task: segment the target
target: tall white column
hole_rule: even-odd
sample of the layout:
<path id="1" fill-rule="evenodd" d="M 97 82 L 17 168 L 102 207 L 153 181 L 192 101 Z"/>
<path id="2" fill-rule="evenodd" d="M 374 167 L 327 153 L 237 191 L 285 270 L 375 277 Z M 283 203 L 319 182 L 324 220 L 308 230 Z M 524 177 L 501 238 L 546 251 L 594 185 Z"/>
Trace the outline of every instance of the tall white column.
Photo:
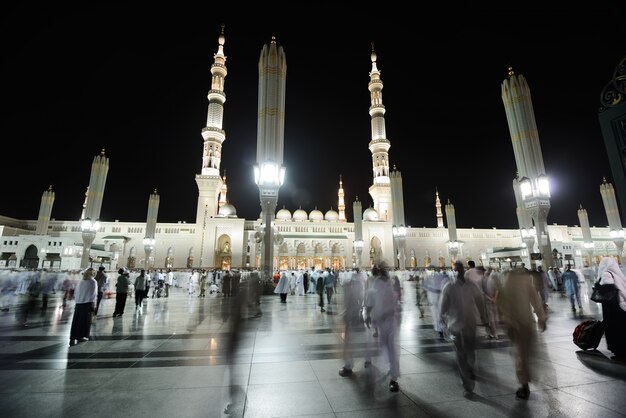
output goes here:
<path id="1" fill-rule="evenodd" d="M 152 256 L 155 246 L 155 237 L 156 227 L 160 197 L 155 189 L 154 193 L 150 195 L 148 207 L 146 227 L 146 234 L 143 241 L 145 254 L 145 269 L 147 270 L 155 265 Z"/>
<path id="2" fill-rule="evenodd" d="M 50 185 L 48 190 L 44 191 L 42 195 L 41 201 L 36 230 L 36 235 L 48 235 L 48 229 L 51 217 L 51 213 L 53 205 L 55 198 L 55 194 L 52 190 L 52 186 Z"/>
<path id="3" fill-rule="evenodd" d="M 583 248 L 585 252 L 589 258 L 591 267 L 594 265 L 593 257 L 594 249 L 594 244 L 592 240 L 588 216 L 587 211 L 580 205 L 578 212 L 578 216 L 581 227 L 583 238 Z"/>
<path id="4" fill-rule="evenodd" d="M 99 228 L 99 220 L 104 191 L 109 167 L 109 160 L 105 155 L 104 148 L 99 155 L 95 157 L 92 163 L 92 168 L 86 201 L 85 218 L 81 220 L 81 226 L 83 242 L 83 252 L 81 260 L 81 268 L 87 268 L 89 263 L 90 255 L 90 250 Z"/>
<path id="5" fill-rule="evenodd" d="M 457 259 L 458 254 L 460 249 L 460 244 L 457 239 L 457 235 L 455 214 L 455 210 L 453 205 L 448 198 L 448 202 L 445 206 L 446 218 L 448 226 L 448 230 L 449 238 L 448 247 L 449 255 L 453 264 Z"/>
<path id="6" fill-rule="evenodd" d="M 600 186 L 600 190 L 606 213 L 609 225 L 610 235 L 617 248 L 618 255 L 621 260 L 624 246 L 625 234 L 623 230 L 615 193 L 613 185 L 604 178 L 603 182 Z"/>

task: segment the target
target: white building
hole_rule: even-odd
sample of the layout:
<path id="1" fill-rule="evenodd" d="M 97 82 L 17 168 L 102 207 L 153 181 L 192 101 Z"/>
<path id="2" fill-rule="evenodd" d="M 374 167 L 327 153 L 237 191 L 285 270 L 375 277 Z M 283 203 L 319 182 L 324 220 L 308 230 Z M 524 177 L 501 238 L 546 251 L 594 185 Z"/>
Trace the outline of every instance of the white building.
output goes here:
<path id="1" fill-rule="evenodd" d="M 413 228 L 405 224 L 400 172 L 391 168 L 389 151 L 391 144 L 386 135 L 382 90 L 383 85 L 377 65 L 375 53 L 372 49 L 369 89 L 371 100 L 369 109 L 372 137 L 368 146 L 372 156 L 373 181 L 369 189 L 372 205 L 365 209 L 360 223 L 361 237 L 355 235 L 356 222 L 346 219 L 343 185 L 340 177 L 337 192 L 337 210 L 320 211 L 282 208 L 276 212 L 274 223 L 277 238 L 273 259 L 274 269 L 351 268 L 358 264 L 367 268 L 380 261 L 406 268 L 420 268 L 430 266 L 450 266 L 454 259 L 475 260 L 477 264 L 501 266 L 522 261 L 530 266 L 532 252 L 527 248 L 521 234 L 529 229 L 457 229 L 454 219 L 448 219 L 445 227 L 438 193 L 434 198 L 438 228 Z M 249 220 L 238 218 L 235 207 L 227 201 L 226 177 L 220 174 L 222 143 L 227 138 L 222 126 L 225 97 L 223 89 L 227 72 L 224 51 L 224 34 L 222 30 L 211 70 L 212 82 L 208 97 L 207 125 L 201 132 L 204 142 L 199 173 L 195 177 L 199 192 L 195 223 L 164 223 L 107 221 L 101 220 L 89 253 L 92 263 L 105 265 L 112 270 L 122 266 L 130 268 L 148 267 L 181 269 L 186 268 L 254 268 L 260 265 L 261 250 L 260 245 L 261 219 Z M 38 220 L 22 220 L 0 216 L 0 267 L 10 268 L 17 267 L 65 269 L 80 269 L 84 245 L 80 220 L 62 221 L 48 218 L 55 195 L 48 189 L 42 199 L 42 209 Z M 620 256 L 621 250 L 610 228 L 591 228 L 591 243 L 584 239 L 583 227 L 555 225 L 546 227 L 555 258 L 547 264 L 572 263 L 580 267 L 607 255 Z M 155 239 L 149 253 L 144 242 L 146 238 Z M 156 217 L 156 206 L 148 217 Z M 355 241 L 362 241 L 362 247 L 355 246 Z"/>

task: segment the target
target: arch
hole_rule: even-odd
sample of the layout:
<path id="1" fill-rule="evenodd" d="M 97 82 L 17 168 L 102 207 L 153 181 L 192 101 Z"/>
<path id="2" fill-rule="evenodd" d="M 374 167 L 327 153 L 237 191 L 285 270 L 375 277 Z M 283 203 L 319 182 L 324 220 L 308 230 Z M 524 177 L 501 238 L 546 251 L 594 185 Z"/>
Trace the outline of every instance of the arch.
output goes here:
<path id="1" fill-rule="evenodd" d="M 216 259 L 213 264 L 219 266 L 223 270 L 230 270 L 232 266 L 232 254 L 231 243 L 232 241 L 229 235 L 223 234 L 218 238 L 217 243 L 217 250 Z"/>
<path id="2" fill-rule="evenodd" d="M 383 260 L 383 253 L 381 241 L 378 237 L 375 236 L 370 239 L 370 257 L 371 265 L 380 264 Z"/>
<path id="3" fill-rule="evenodd" d="M 31 244 L 26 248 L 23 259 L 21 261 L 20 266 L 29 269 L 37 269 L 39 265 L 39 261 L 38 250 L 35 245 Z"/>

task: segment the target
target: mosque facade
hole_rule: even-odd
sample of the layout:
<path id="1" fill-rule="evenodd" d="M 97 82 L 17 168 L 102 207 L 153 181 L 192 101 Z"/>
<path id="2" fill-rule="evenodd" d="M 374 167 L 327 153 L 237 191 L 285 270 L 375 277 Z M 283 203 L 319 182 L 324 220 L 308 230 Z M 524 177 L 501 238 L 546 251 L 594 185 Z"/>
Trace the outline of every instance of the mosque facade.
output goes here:
<path id="1" fill-rule="evenodd" d="M 262 213 L 256 221 L 238 218 L 235 206 L 228 202 L 226 176 L 221 174 L 222 145 L 226 138 L 222 125 L 225 99 L 224 84 L 227 74 L 226 57 L 224 53 L 225 37 L 222 29 L 211 69 L 211 87 L 208 93 L 207 122 L 201 133 L 203 140 L 200 172 L 194 177 L 199 190 L 195 223 L 163 223 L 157 221 L 158 197 L 156 190 L 151 197 L 147 222 L 100 221 L 95 227 L 93 241 L 87 245 L 82 220 L 56 220 L 50 218 L 55 195 L 51 189 L 44 192 L 38 220 L 23 220 L 0 216 L 0 268 L 41 268 L 67 270 L 85 268 L 85 261 L 114 270 L 120 267 L 134 268 L 211 269 L 257 269 L 262 263 Z M 442 206 L 437 191 L 433 197 L 437 228 L 416 228 L 405 225 L 401 174 L 390 162 L 390 141 L 386 138 L 385 111 L 382 95 L 383 85 L 377 65 L 377 57 L 372 46 L 369 88 L 370 94 L 371 139 L 368 146 L 372 156 L 372 183 L 369 189 L 372 204 L 361 212 L 361 202 L 345 202 L 342 178 L 338 178 L 336 210 L 321 211 L 316 208 L 308 212 L 300 208 L 281 208 L 273 215 L 273 269 L 348 269 L 358 266 L 366 268 L 383 261 L 390 266 L 409 269 L 450 266 L 456 260 L 473 260 L 478 264 L 504 267 L 523 262 L 530 266 L 537 251 L 528 247 L 528 235 L 533 233 L 532 224 L 520 224 L 520 229 L 495 229 L 456 228 L 454 207 L 451 201 Z M 580 208 L 581 226 L 546 225 L 553 259 L 548 261 L 548 265 L 572 264 L 579 267 L 592 265 L 605 255 L 621 256 L 623 241 L 611 227 L 589 227 L 584 221 L 587 214 Z M 93 204 L 101 204 L 104 189 L 90 183 L 86 196 L 83 214 L 99 214 L 99 208 L 93 209 Z M 108 159 L 103 152 L 93 160 L 92 179 L 96 167 L 108 167 Z M 273 40 L 265 52 L 270 59 L 281 54 Z M 350 222 L 345 216 L 346 203 L 353 205 L 356 220 Z M 106 176 L 106 170 L 99 170 L 100 176 Z"/>

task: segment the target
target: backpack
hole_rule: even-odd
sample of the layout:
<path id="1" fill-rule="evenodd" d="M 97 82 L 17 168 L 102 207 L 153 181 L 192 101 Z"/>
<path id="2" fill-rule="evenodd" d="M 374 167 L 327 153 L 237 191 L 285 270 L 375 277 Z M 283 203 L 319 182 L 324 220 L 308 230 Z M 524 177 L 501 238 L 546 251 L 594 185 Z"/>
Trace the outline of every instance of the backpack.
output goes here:
<path id="1" fill-rule="evenodd" d="M 590 349 L 594 350 L 597 348 L 604 333 L 604 325 L 602 321 L 596 320 L 585 320 L 576 326 L 573 333 L 573 341 L 577 346 L 583 350 L 588 350 Z"/>

